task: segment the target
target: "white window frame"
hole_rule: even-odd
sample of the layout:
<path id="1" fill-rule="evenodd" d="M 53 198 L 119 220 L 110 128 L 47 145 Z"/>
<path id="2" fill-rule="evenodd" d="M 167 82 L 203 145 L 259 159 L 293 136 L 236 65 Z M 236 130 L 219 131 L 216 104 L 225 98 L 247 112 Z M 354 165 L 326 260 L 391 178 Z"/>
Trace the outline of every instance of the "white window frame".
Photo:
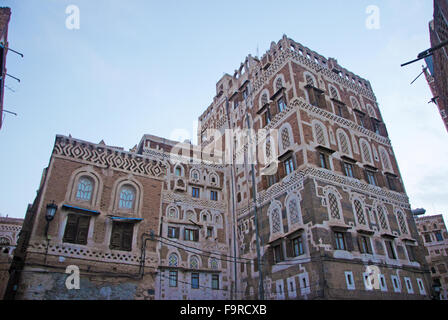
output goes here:
<path id="1" fill-rule="evenodd" d="M 404 277 L 405 285 L 406 283 L 406 288 L 409 294 L 414 294 L 414 290 L 413 288 L 411 279 L 408 277 Z"/>
<path id="2" fill-rule="evenodd" d="M 349 271 L 351 272 L 346 271 L 348 272 L 345 272 L 345 278 L 347 286 L 347 289 L 350 290 L 354 290 L 356 289 L 354 275 L 353 277 L 353 272 Z M 351 280 L 352 284 L 349 283 L 348 278 L 349 274 L 351 276 Z"/>
<path id="3" fill-rule="evenodd" d="M 287 279 L 288 297 L 291 298 L 296 298 L 297 296 L 297 290 L 296 286 L 295 277 L 291 277 Z M 292 291 L 291 288 L 291 283 L 292 285 Z"/>
<path id="4" fill-rule="evenodd" d="M 381 291 L 383 292 L 387 292 L 388 291 L 386 279 L 385 275 L 381 274 L 379 274 L 378 277 L 378 279 Z M 384 286 L 383 284 L 384 282 Z"/>
<path id="5" fill-rule="evenodd" d="M 401 293 L 402 289 L 401 291 L 401 284 L 400 280 L 398 276 L 392 275 L 391 277 L 392 285 L 393 283 L 394 292 L 399 293 Z M 398 288 L 395 284 L 395 281 L 394 281 L 395 279 L 398 284 Z"/>
<path id="6" fill-rule="evenodd" d="M 426 295 L 426 291 L 423 280 L 420 278 L 416 278 L 420 294 L 422 295 Z"/>
<path id="7" fill-rule="evenodd" d="M 277 300 L 284 300 L 285 298 L 285 290 L 284 281 L 282 280 L 277 280 L 276 283 L 276 290 Z M 280 289 L 281 287 L 281 291 Z"/>
<path id="8" fill-rule="evenodd" d="M 310 285 L 308 273 L 304 273 L 299 275 L 299 283 L 301 292 L 301 296 L 302 295 L 310 294 L 311 290 Z M 302 284 L 306 283 L 305 284 L 305 285 Z"/>

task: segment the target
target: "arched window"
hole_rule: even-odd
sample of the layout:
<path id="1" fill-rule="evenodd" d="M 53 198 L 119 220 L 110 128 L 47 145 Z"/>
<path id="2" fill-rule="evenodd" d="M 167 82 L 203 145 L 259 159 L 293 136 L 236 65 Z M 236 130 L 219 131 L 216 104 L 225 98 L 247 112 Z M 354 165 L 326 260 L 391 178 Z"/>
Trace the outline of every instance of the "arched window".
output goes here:
<path id="1" fill-rule="evenodd" d="M 300 202 L 298 197 L 292 197 L 292 198 L 288 200 L 287 204 L 288 216 L 290 225 L 300 225 L 303 223 L 302 218 L 301 211 Z"/>
<path id="2" fill-rule="evenodd" d="M 292 138 L 291 140 L 292 134 L 292 133 L 289 126 L 285 125 L 280 131 L 281 146 L 281 150 L 285 151 L 289 148 L 291 147 L 292 143 Z"/>
<path id="3" fill-rule="evenodd" d="M 376 208 L 379 224 L 382 230 L 387 231 L 389 231 L 389 225 L 387 219 L 387 211 L 385 207 L 383 205 L 377 204 Z"/>
<path id="4" fill-rule="evenodd" d="M 282 205 L 277 202 L 273 202 L 270 207 L 268 211 L 269 218 L 270 224 L 271 237 L 276 236 L 274 235 L 282 234 L 283 232 L 282 213 L 281 206 Z"/>
<path id="5" fill-rule="evenodd" d="M 283 82 L 281 77 L 280 77 L 276 80 L 275 87 L 277 91 L 281 89 L 282 87 L 283 89 Z"/>
<path id="6" fill-rule="evenodd" d="M 335 194 L 334 194 L 330 192 L 327 196 L 329 208 L 330 215 L 330 219 L 337 220 L 341 220 L 341 214 L 339 206 L 339 202 Z"/>
<path id="7" fill-rule="evenodd" d="M 337 89 L 333 86 L 330 85 L 329 87 L 330 93 L 330 97 L 333 99 L 340 100 L 339 98 L 339 94 Z"/>
<path id="8" fill-rule="evenodd" d="M 352 157 L 352 153 L 349 139 L 346 133 L 341 129 L 340 128 L 337 132 L 337 138 L 339 143 L 340 151 L 344 154 L 350 157 Z"/>
<path id="9" fill-rule="evenodd" d="M 169 257 L 169 266 L 172 267 L 178 267 L 179 262 L 178 259 L 178 255 L 174 253 L 172 253 Z"/>
<path id="10" fill-rule="evenodd" d="M 260 108 L 261 107 L 265 106 L 268 102 L 268 95 L 265 93 L 263 93 L 260 99 L 260 104 L 261 104 Z"/>
<path id="11" fill-rule="evenodd" d="M 315 82 L 312 76 L 308 74 L 305 76 L 306 84 L 313 87 L 317 87 L 315 85 Z"/>
<path id="12" fill-rule="evenodd" d="M 217 270 L 219 268 L 217 259 L 213 258 L 211 258 L 210 261 L 210 268 L 214 270 Z"/>
<path id="13" fill-rule="evenodd" d="M 167 208 L 167 217 L 170 219 L 179 219 L 179 211 L 177 207 L 171 206 Z"/>
<path id="14" fill-rule="evenodd" d="M 190 179 L 193 180 L 198 181 L 200 179 L 200 175 L 198 170 L 194 169 L 196 170 L 192 170 L 191 172 Z M 178 169 L 177 167 L 176 170 Z"/>
<path id="15" fill-rule="evenodd" d="M 373 118 L 376 118 L 376 114 L 374 108 L 369 104 L 366 105 L 369 116 Z"/>
<path id="16" fill-rule="evenodd" d="M 314 135 L 315 141 L 318 145 L 326 146 L 327 147 L 329 146 L 328 141 L 328 137 L 327 132 L 325 126 L 321 123 L 319 122 L 315 122 L 313 126 L 314 131 Z"/>
<path id="17" fill-rule="evenodd" d="M 134 208 L 135 194 L 135 189 L 130 186 L 125 186 L 121 188 L 119 200 L 119 208 L 122 209 L 132 209 Z"/>
<path id="18" fill-rule="evenodd" d="M 379 146 L 379 151 L 381 160 L 384 170 L 392 172 L 393 171 L 392 168 L 391 162 L 388 154 L 385 148 L 381 146 Z"/>
<path id="19" fill-rule="evenodd" d="M 79 181 L 77 190 L 76 197 L 79 200 L 86 201 L 90 201 L 92 197 L 93 186 L 93 182 L 92 179 L 86 177 L 82 177 Z"/>
<path id="20" fill-rule="evenodd" d="M 356 220 L 359 225 L 362 225 L 367 226 L 367 221 L 365 213 L 364 207 L 361 201 L 357 199 L 355 199 L 353 203 L 354 210 L 355 212 Z"/>
<path id="21" fill-rule="evenodd" d="M 368 143 L 368 142 L 363 139 L 360 140 L 361 151 L 362 157 L 364 162 L 371 163 L 373 163 L 372 158 L 372 152 L 369 144 Z"/>
<path id="22" fill-rule="evenodd" d="M 177 165 L 175 168 L 175 176 L 180 177 L 184 176 L 183 175 L 183 169 L 181 165 Z"/>
<path id="23" fill-rule="evenodd" d="M 396 213 L 397 218 L 401 233 L 404 234 L 408 234 L 408 229 L 405 217 L 402 211 L 401 210 L 397 210 Z"/>
<path id="24" fill-rule="evenodd" d="M 193 269 L 198 269 L 199 267 L 199 260 L 196 256 L 192 256 L 190 259 L 190 268 Z"/>
<path id="25" fill-rule="evenodd" d="M 353 108 L 356 109 L 360 110 L 360 105 L 358 101 L 355 97 L 350 97 L 351 103 Z"/>

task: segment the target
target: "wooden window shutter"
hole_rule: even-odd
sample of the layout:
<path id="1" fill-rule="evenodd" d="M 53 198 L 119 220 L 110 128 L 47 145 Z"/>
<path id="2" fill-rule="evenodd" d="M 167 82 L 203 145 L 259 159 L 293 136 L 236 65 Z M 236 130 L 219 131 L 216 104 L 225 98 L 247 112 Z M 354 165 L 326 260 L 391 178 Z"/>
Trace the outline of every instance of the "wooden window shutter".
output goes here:
<path id="1" fill-rule="evenodd" d="M 174 230 L 175 230 L 174 234 L 176 239 L 179 239 L 179 230 L 180 232 L 179 228 L 175 228 Z"/>
<path id="2" fill-rule="evenodd" d="M 121 233 L 122 227 L 121 229 L 121 224 L 117 223 L 113 223 L 112 233 L 111 235 L 110 248 L 113 249 L 120 249 L 121 245 L 121 239 L 122 231 Z"/>
<path id="3" fill-rule="evenodd" d="M 346 242 L 347 248 L 345 248 L 349 251 L 354 251 L 354 247 L 352 234 L 350 232 L 346 232 L 345 235 Z"/>
<path id="4" fill-rule="evenodd" d="M 326 102 L 325 95 L 322 93 L 317 93 L 318 97 L 318 101 L 319 107 L 324 108 L 325 110 L 326 106 Z"/>
<path id="5" fill-rule="evenodd" d="M 84 216 L 79 216 L 78 219 L 78 224 L 77 237 L 76 242 L 79 244 L 83 244 L 83 245 L 87 244 L 88 233 L 90 221 L 90 217 Z"/>
<path id="6" fill-rule="evenodd" d="M 341 171 L 344 176 L 346 176 L 345 168 L 344 165 L 344 161 L 342 160 L 340 160 Z"/>
<path id="7" fill-rule="evenodd" d="M 258 261 L 259 260 L 255 259 L 253 261 L 254 268 L 254 272 L 258 272 L 259 268 L 258 267 Z M 270 258 L 269 258 L 270 263 L 273 264 L 274 262 L 272 257 L 272 262 Z M 270 251 L 272 250 L 268 250 L 268 254 L 267 252 L 268 256 L 270 255 L 269 251 Z"/>
<path id="8" fill-rule="evenodd" d="M 195 241 L 199 241 L 199 230 L 194 230 L 193 235 L 194 238 L 192 239 Z"/>
<path id="9" fill-rule="evenodd" d="M 78 222 L 77 215 L 71 214 L 69 216 L 68 214 L 67 222 L 65 230 L 64 238 L 63 242 L 73 243 L 76 241 Z"/>
<path id="10" fill-rule="evenodd" d="M 287 239 L 286 242 L 286 251 L 287 257 L 294 257 L 293 240 L 291 240 Z"/>
<path id="11" fill-rule="evenodd" d="M 332 245 L 335 250 L 337 249 L 336 240 L 335 232 L 334 231 L 330 231 L 330 236 Z"/>
<path id="12" fill-rule="evenodd" d="M 367 241 L 368 253 L 371 254 L 373 253 L 372 245 L 371 243 L 371 239 L 370 237 L 366 237 Z"/>
<path id="13" fill-rule="evenodd" d="M 356 236 L 357 241 L 360 254 L 361 253 L 365 253 L 363 249 L 362 242 L 362 237 L 363 236 L 360 235 Z"/>
<path id="14" fill-rule="evenodd" d="M 133 231 L 134 225 L 132 224 L 124 224 L 122 230 L 123 230 L 122 237 L 122 250 L 127 251 L 131 251 L 132 249 L 132 245 Z"/>

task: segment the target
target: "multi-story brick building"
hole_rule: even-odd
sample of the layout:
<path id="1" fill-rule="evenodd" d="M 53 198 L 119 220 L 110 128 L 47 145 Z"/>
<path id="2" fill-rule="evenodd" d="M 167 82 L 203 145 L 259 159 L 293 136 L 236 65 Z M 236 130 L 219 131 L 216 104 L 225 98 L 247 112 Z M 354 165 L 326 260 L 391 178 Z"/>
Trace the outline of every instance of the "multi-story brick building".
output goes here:
<path id="1" fill-rule="evenodd" d="M 11 12 L 10 8 L 1 7 L 0 10 L 0 130 L 2 126 L 3 112 L 4 91 L 6 72 L 6 58 L 7 52 L 6 48 L 8 47 L 8 27 L 10 19 Z"/>
<path id="2" fill-rule="evenodd" d="M 426 258 L 430 267 L 433 284 L 440 287 L 440 299 L 444 300 L 448 300 L 448 232 L 442 215 L 436 215 L 434 216 L 428 216 L 416 218 L 417 227 L 427 249 L 429 254 Z"/>
<path id="3" fill-rule="evenodd" d="M 17 243 L 21 229 L 23 219 L 10 218 L 6 217 L 0 217 L 0 299 L 3 298 L 9 278 L 9 269 Z"/>
<path id="4" fill-rule="evenodd" d="M 428 64 L 429 70 L 426 74 L 427 79 L 434 97 L 434 101 L 438 107 L 441 117 L 448 132 L 448 67 L 448 45 L 434 52 L 434 53 L 429 59 L 430 63 Z M 431 47 L 434 47 L 448 40 L 448 0 L 434 0 L 434 19 L 429 24 Z"/>
<path id="5" fill-rule="evenodd" d="M 28 211 L 12 270 L 14 275 L 9 284 L 10 298 L 29 299 L 56 298 L 171 299 L 251 299 L 258 298 L 279 299 L 428 299 L 431 295 L 431 281 L 424 248 L 419 237 L 385 125 L 369 82 L 338 65 L 335 59 L 328 59 L 284 36 L 260 58 L 248 56 L 233 76 L 226 74 L 218 81 L 214 101 L 199 118 L 198 146 L 145 135 L 137 147 L 128 152 L 118 148 L 76 140 L 70 137 L 57 136 L 49 167 L 45 170 L 38 196 Z M 81 270 L 81 290 L 69 291 L 64 285 L 64 270 L 69 265 L 77 265 Z M 45 210 L 54 201 L 59 209 L 46 234 Z"/>

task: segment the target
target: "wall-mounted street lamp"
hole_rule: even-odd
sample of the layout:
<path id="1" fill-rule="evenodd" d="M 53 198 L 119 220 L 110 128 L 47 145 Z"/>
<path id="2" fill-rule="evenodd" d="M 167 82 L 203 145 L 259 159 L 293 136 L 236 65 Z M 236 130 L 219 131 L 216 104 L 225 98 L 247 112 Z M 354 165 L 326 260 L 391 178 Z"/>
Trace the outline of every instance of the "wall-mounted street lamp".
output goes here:
<path id="1" fill-rule="evenodd" d="M 58 207 L 53 200 L 52 203 L 47 204 L 46 209 L 46 213 L 45 218 L 47 222 L 46 228 L 45 231 L 45 236 L 47 236 L 48 232 L 49 224 L 54 218 Z"/>

